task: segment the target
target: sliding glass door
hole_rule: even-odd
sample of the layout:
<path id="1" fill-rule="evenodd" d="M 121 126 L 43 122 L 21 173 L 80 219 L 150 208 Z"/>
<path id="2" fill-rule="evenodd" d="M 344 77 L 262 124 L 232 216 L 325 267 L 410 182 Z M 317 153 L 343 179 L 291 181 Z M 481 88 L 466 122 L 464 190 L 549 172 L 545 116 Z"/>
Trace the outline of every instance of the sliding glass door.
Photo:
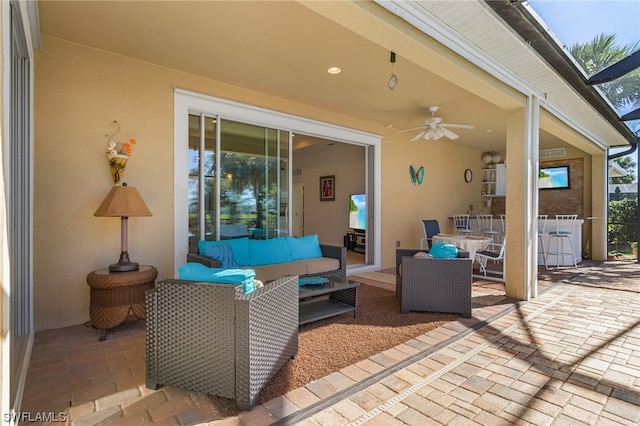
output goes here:
<path id="1" fill-rule="evenodd" d="M 292 235 L 293 199 L 292 183 L 295 179 L 301 203 L 301 187 L 305 187 L 305 211 L 314 213 L 319 219 L 304 220 L 305 225 L 304 234 L 317 233 L 324 244 L 341 245 L 348 226 L 348 197 L 350 193 L 367 193 L 368 215 L 366 228 L 367 262 L 359 269 L 380 267 L 380 200 L 381 140 L 380 136 L 307 118 L 175 88 L 174 165 L 174 266 L 185 262 L 187 252 L 196 252 L 198 240 L 219 240 L 243 237 L 258 239 Z M 301 150 L 305 147 L 298 144 L 295 135 L 303 135 L 332 142 L 354 144 L 367 147 L 366 166 L 359 176 L 365 175 L 366 185 L 351 189 L 345 184 L 354 180 L 353 163 L 340 152 L 339 162 L 327 152 L 323 154 L 329 159 L 319 168 L 315 153 L 306 165 L 301 162 Z M 318 195 L 318 176 L 334 175 L 340 184 L 335 201 L 320 203 Z M 292 170 L 293 146 L 296 150 L 296 169 Z M 355 161 L 362 161 L 361 154 Z"/>
<path id="2" fill-rule="evenodd" d="M 290 132 L 286 131 L 229 120 L 216 116 L 189 114 L 189 251 L 196 252 L 198 240 L 215 240 L 246 237 L 257 239 L 265 239 L 289 235 L 289 194 Z"/>

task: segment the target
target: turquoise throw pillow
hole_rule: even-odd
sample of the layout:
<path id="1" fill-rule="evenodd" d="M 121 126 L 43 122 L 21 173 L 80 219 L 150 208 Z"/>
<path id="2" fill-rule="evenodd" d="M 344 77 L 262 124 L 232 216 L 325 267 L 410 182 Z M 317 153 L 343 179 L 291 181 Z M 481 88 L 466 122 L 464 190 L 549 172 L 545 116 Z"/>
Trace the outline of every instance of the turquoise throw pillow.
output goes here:
<path id="1" fill-rule="evenodd" d="M 233 257 L 233 250 L 229 244 L 217 244 L 215 245 L 209 245 L 205 247 L 204 255 L 210 258 L 215 259 L 220 261 L 222 268 L 237 268 L 237 265 Z"/>
<path id="2" fill-rule="evenodd" d="M 433 244 L 428 253 L 434 258 L 458 258 L 458 250 L 456 246 L 451 244 L 441 243 L 443 242 L 438 242 Z"/>
<path id="3" fill-rule="evenodd" d="M 282 237 L 264 240 L 251 240 L 249 244 L 250 257 L 252 266 L 289 262 L 293 261 L 286 238 Z"/>
<path id="4" fill-rule="evenodd" d="M 287 237 L 286 239 L 291 255 L 294 260 L 298 260 L 322 257 L 322 252 L 319 243 L 317 234 L 313 234 L 308 236 L 298 237 Z"/>
<path id="5" fill-rule="evenodd" d="M 184 280 L 211 282 L 225 284 L 233 284 L 237 285 L 242 284 L 244 287 L 244 294 L 247 294 L 255 290 L 255 271 L 251 269 L 234 269 L 212 268 L 207 267 L 199 263 L 193 262 L 189 262 L 178 267 L 178 278 Z"/>
<path id="6" fill-rule="evenodd" d="M 249 243 L 249 239 L 245 237 L 243 238 L 232 239 L 217 241 L 199 241 L 198 246 L 199 250 L 199 254 L 206 256 L 206 247 L 213 246 L 224 244 L 228 244 L 231 248 L 233 253 L 233 258 L 237 267 L 250 266 Z"/>

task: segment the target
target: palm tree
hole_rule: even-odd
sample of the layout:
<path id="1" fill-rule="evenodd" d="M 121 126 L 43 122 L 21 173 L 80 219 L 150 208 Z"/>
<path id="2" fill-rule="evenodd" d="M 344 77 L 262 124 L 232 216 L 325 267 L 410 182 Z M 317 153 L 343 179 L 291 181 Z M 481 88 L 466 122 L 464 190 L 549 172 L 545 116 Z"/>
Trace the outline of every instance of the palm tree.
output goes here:
<path id="1" fill-rule="evenodd" d="M 618 45 L 615 34 L 602 34 L 598 35 L 591 41 L 580 44 L 575 44 L 570 47 L 570 52 L 575 59 L 583 68 L 589 77 L 625 58 L 640 48 L 640 41 L 626 47 Z M 640 96 L 640 69 L 637 69 L 613 81 L 599 85 L 600 88 L 608 99 L 617 107 L 622 107 L 626 105 L 637 106 Z"/>
<path id="2" fill-rule="evenodd" d="M 574 58 L 583 68 L 589 77 L 623 59 L 639 49 L 640 41 L 628 46 L 619 46 L 616 41 L 616 35 L 603 33 L 595 37 L 592 41 L 571 46 L 570 51 Z M 638 212 L 638 197 L 634 199 L 627 199 L 609 202 L 609 242 L 637 242 Z M 599 85 L 603 93 L 616 108 L 626 110 L 634 109 L 640 107 L 640 69 L 636 69 L 610 82 Z M 636 164 L 630 156 L 614 159 L 623 168 L 631 173 L 623 178 L 611 178 L 619 183 L 629 183 L 635 180 L 633 171 Z M 638 135 L 640 126 L 637 122 L 633 125 L 628 121 L 629 126 Z"/>

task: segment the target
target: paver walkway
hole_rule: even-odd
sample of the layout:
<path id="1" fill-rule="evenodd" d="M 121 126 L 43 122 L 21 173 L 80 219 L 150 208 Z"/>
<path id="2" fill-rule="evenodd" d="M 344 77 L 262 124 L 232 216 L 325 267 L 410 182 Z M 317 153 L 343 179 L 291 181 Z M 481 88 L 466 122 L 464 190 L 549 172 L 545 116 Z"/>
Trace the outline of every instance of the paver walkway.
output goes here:
<path id="1" fill-rule="evenodd" d="M 594 267 L 590 273 L 581 275 L 573 282 L 559 284 L 540 297 L 518 305 L 505 315 L 443 347 L 410 363 L 403 368 L 309 416 L 302 414 L 281 420 L 279 424 L 322 425 L 428 425 L 432 424 L 465 425 L 477 424 L 492 425 L 530 424 L 535 425 L 640 425 L 640 265 L 630 263 L 625 265 L 602 265 Z"/>
<path id="2" fill-rule="evenodd" d="M 640 425 L 640 264 L 632 262 L 585 263 L 571 281 L 557 284 L 530 302 L 515 303 L 507 301 L 484 305 L 493 295 L 474 297 L 473 318 L 460 319 L 272 400 L 238 416 L 210 422 L 212 407 L 206 395 L 170 387 L 152 391 L 144 387 L 144 322 L 135 323 L 103 342 L 98 342 L 94 331 L 81 326 L 47 332 L 40 335 L 32 356 L 22 408 L 29 411 L 58 411 L 70 405 L 66 425 L 128 424 L 205 425 L 421 425 L 438 424 L 457 425 L 544 424 L 573 425 Z"/>

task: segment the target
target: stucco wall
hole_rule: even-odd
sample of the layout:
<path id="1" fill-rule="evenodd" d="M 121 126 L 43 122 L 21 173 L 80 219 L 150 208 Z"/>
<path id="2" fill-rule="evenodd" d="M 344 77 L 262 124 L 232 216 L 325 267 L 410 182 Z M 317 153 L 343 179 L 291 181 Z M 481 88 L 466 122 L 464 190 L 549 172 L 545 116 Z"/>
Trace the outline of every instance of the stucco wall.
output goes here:
<path id="1" fill-rule="evenodd" d="M 97 218 L 92 215 L 112 185 L 105 153 L 106 134 L 113 119 L 121 124 L 118 140 L 137 139 L 123 179 L 137 188 L 153 213 L 153 217 L 131 218 L 129 222 L 129 251 L 133 261 L 157 266 L 160 279 L 174 275 L 173 259 L 173 88 L 179 87 L 382 135 L 382 234 L 381 267 L 391 267 L 394 261 L 395 242 L 400 240 L 403 247 L 417 247 L 422 236 L 419 219 L 437 218 L 445 231 L 451 227 L 448 218 L 454 212 L 466 211 L 468 204 L 481 205 L 480 171 L 483 165 L 479 151 L 467 149 L 447 140 L 411 142 L 407 134 L 397 134 L 396 130 L 281 99 L 98 50 L 88 48 L 44 36 L 42 50 L 35 52 L 35 128 L 34 296 L 36 330 L 56 328 L 86 322 L 89 318 L 89 289 L 86 283 L 86 274 L 117 261 L 120 248 L 120 224 L 117 218 Z M 332 240 L 346 231 L 339 221 L 346 219 L 342 208 L 327 214 L 326 223 L 339 229 L 328 238 Z M 410 184 L 409 164 L 425 167 L 424 183 L 419 186 Z M 471 184 L 464 183 L 463 172 L 467 167 L 473 170 L 475 178 Z M 346 180 L 337 175 L 338 194 Z"/>

